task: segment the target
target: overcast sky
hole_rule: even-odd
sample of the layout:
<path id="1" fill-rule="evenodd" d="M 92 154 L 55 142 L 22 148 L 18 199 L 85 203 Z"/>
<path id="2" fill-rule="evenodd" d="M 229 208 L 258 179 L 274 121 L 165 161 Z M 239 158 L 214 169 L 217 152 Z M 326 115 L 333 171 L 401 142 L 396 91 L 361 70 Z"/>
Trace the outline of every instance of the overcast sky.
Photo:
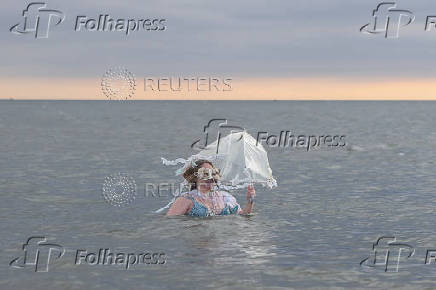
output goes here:
<path id="1" fill-rule="evenodd" d="M 112 66 L 122 66 L 142 76 L 217 75 L 257 77 L 408 77 L 432 77 L 436 72 L 436 31 L 424 32 L 426 15 L 436 15 L 436 1 L 397 1 L 397 8 L 412 10 L 416 17 L 415 22 L 401 30 L 399 39 L 386 39 L 381 35 L 367 35 L 359 32 L 360 27 L 370 21 L 372 11 L 381 1 L 363 0 L 250 0 L 237 1 L 179 0 L 83 1 L 47 1 L 48 8 L 60 10 L 66 15 L 64 23 L 52 28 L 48 39 L 35 39 L 30 35 L 18 35 L 8 32 L 11 26 L 22 21 L 21 11 L 31 2 L 11 0 L 3 0 L 0 18 L 1 31 L 0 38 L 2 52 L 1 56 L 0 77 L 97 77 Z M 81 15 L 97 19 L 99 14 L 108 14 L 114 18 L 165 18 L 167 30 L 159 32 L 134 32 L 127 36 L 121 32 L 75 32 L 73 28 L 76 16 Z"/>

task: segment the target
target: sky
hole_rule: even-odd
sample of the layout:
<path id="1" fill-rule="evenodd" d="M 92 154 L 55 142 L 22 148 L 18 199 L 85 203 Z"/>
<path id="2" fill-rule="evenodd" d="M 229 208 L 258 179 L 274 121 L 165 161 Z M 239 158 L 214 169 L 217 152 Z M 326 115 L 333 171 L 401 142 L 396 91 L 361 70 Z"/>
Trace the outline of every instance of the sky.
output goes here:
<path id="1" fill-rule="evenodd" d="M 388 39 L 381 34 L 366 34 L 359 32 L 362 26 L 372 21 L 372 12 L 382 1 L 364 0 L 250 0 L 232 1 L 186 0 L 70 1 L 46 0 L 47 8 L 61 11 L 66 18 L 58 26 L 50 25 L 48 38 L 36 39 L 33 33 L 18 35 L 8 31 L 12 26 L 23 22 L 22 12 L 31 1 L 3 0 L 0 15 L 1 64 L 0 69 L 0 99 L 107 99 L 101 88 L 101 79 L 109 69 L 123 67 L 135 76 L 136 86 L 133 99 L 368 99 L 436 99 L 436 49 L 436 29 L 425 31 L 426 17 L 436 14 L 436 2 L 427 0 L 396 0 L 397 9 L 410 10 L 416 18 L 412 23 L 401 28 L 398 38 Z M 101 15 L 109 14 L 112 19 L 165 19 L 165 31 L 133 31 L 128 35 L 118 31 L 74 31 L 76 16 L 97 19 Z M 232 80 L 232 91 L 144 92 L 144 78 L 171 78 L 228 78 Z"/>

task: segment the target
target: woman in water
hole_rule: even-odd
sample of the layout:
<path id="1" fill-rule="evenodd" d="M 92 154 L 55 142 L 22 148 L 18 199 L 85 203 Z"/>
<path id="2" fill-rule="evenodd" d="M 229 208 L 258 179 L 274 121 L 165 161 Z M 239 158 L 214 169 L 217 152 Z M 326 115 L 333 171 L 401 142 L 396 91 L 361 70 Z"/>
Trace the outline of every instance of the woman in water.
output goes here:
<path id="1" fill-rule="evenodd" d="M 251 214 L 254 204 L 255 191 L 253 186 L 249 186 L 247 192 L 247 205 L 242 209 L 233 196 L 226 192 L 215 190 L 215 186 L 220 176 L 218 170 L 214 167 L 212 163 L 206 160 L 199 160 L 195 162 L 195 166 L 192 166 L 185 170 L 183 176 L 189 183 L 191 191 L 177 198 L 170 208 L 167 214 L 168 216 L 179 215 L 199 216 L 202 217 L 216 215 L 241 214 Z"/>

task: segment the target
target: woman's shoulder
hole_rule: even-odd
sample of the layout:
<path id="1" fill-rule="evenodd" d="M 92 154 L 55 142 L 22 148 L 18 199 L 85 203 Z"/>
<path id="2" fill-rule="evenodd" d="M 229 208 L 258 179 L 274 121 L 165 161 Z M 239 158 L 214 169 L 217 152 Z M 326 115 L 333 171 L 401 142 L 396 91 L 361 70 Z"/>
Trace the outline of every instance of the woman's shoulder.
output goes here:
<path id="1" fill-rule="evenodd" d="M 194 189 L 194 190 L 184 192 L 180 193 L 181 194 L 177 197 L 179 198 L 192 200 L 196 195 L 197 194 L 197 190 Z"/>
<path id="2" fill-rule="evenodd" d="M 168 215 L 173 215 L 186 214 L 192 207 L 194 203 L 193 204 L 193 200 L 186 198 L 185 194 L 184 196 L 180 195 L 175 198 L 175 199 L 167 214 Z"/>
<path id="3" fill-rule="evenodd" d="M 180 194 L 175 198 L 174 204 L 182 205 L 187 207 L 191 207 L 192 206 L 195 199 L 194 198 L 194 193 L 192 192 L 184 192 Z"/>

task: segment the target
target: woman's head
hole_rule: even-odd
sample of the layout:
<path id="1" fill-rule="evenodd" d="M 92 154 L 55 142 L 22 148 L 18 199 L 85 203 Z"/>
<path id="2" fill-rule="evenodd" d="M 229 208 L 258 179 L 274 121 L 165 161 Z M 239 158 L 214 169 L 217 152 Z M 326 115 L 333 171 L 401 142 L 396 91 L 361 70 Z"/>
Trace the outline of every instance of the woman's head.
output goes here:
<path id="1" fill-rule="evenodd" d="M 195 161 L 195 165 L 188 167 L 183 174 L 183 177 L 188 181 L 191 190 L 193 189 L 197 189 L 201 191 L 208 191 L 212 189 L 214 184 L 217 182 L 220 176 L 218 168 L 217 170 L 210 161 L 202 159 Z"/>

